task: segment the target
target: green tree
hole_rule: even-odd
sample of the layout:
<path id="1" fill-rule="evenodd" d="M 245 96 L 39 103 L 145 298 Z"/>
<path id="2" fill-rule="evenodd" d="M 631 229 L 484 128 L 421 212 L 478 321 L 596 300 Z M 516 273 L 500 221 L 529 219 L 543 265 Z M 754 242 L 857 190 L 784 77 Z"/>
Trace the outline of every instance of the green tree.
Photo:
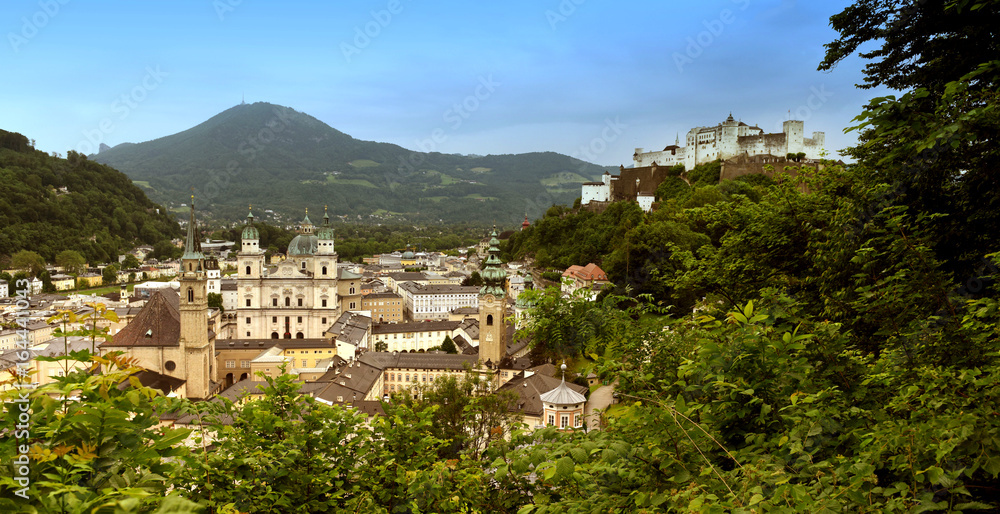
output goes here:
<path id="1" fill-rule="evenodd" d="M 209 308 L 214 308 L 218 309 L 222 312 L 224 312 L 223 301 L 221 293 L 208 293 L 207 298 L 207 303 Z"/>
<path id="2" fill-rule="evenodd" d="M 11 260 L 11 266 L 16 269 L 26 269 L 34 277 L 38 277 L 45 269 L 46 264 L 44 258 L 35 251 L 27 250 L 22 250 L 13 254 Z"/>
<path id="3" fill-rule="evenodd" d="M 877 202 L 906 205 L 917 212 L 946 214 L 933 222 L 936 243 L 933 248 L 947 269 L 964 278 L 973 275 L 984 254 L 999 250 L 996 240 L 982 235 L 1000 232 L 1000 191 L 995 170 L 1000 162 L 1000 150 L 995 143 L 1000 119 L 1000 43 L 991 35 L 1000 18 L 1000 3 L 996 0 L 975 1 L 959 0 L 884 2 L 861 0 L 831 18 L 831 25 L 840 36 L 829 44 L 820 69 L 828 70 L 856 52 L 867 61 L 863 88 L 887 86 L 905 93 L 872 99 L 858 118 L 859 144 L 848 151 L 873 186 L 883 182 L 892 185 Z M 979 229 L 964 230 L 971 223 Z M 857 215 L 866 219 L 864 210 Z"/>
<path id="4" fill-rule="evenodd" d="M 104 285 L 112 285 L 116 284 L 118 280 L 117 273 L 119 270 L 118 265 L 111 264 L 104 267 L 102 271 L 102 281 Z"/>
<path id="5" fill-rule="evenodd" d="M 81 273 L 86 261 L 80 253 L 74 250 L 65 250 L 57 254 L 55 261 L 56 265 L 62 267 L 67 273 L 75 275 Z"/>
<path id="6" fill-rule="evenodd" d="M 28 393 L 26 404 L 22 403 L 16 389 L 5 391 L 4 416 L 9 426 L 23 425 L 31 428 L 5 438 L 0 448 L 4 470 L 0 475 L 0 509 L 6 512 L 128 512 L 151 511 L 162 505 L 176 512 L 193 512 L 191 503 L 182 499 L 167 479 L 179 467 L 179 460 L 188 451 L 180 442 L 189 434 L 188 430 L 160 426 L 158 413 L 176 410 L 182 401 L 165 397 L 157 391 L 141 385 L 132 375 L 142 369 L 132 361 L 114 353 L 97 358 L 86 351 L 60 357 L 36 357 L 41 361 L 65 361 L 70 372 Z M 23 445 L 30 459 L 32 481 L 28 486 L 15 482 L 15 459 L 24 454 Z M 15 494 L 25 486 L 26 501 Z M 76 371 L 77 363 L 84 363 L 82 369 Z M 28 405 L 24 411 L 18 405 Z M 27 412 L 28 422 L 22 419 Z M 103 372 L 94 372 L 100 366 Z"/>
<path id="7" fill-rule="evenodd" d="M 451 354 L 457 354 L 458 350 L 455 344 L 448 334 L 446 335 L 444 340 L 441 345 L 440 349 L 446 353 Z"/>
<path id="8" fill-rule="evenodd" d="M 474 286 L 479 287 L 483 285 L 484 283 L 480 274 L 479 271 L 473 271 L 471 275 L 463 280 L 461 284 L 463 286 Z"/>
<path id="9" fill-rule="evenodd" d="M 179 485 L 192 491 L 190 498 L 214 510 L 232 506 L 241 512 L 281 512 L 293 510 L 299 512 L 329 512 L 352 508 L 363 500 L 370 485 L 358 480 L 357 464 L 371 442 L 370 432 L 362 425 L 362 415 L 356 411 L 337 406 L 329 407 L 309 396 L 299 394 L 299 386 L 290 375 L 283 374 L 277 378 L 264 377 L 263 397 L 237 405 L 227 399 L 212 405 L 202 415 L 204 428 L 215 433 L 212 451 L 205 449 L 192 453 L 179 477 Z"/>
<path id="10" fill-rule="evenodd" d="M 134 254 L 129 253 L 125 255 L 124 260 L 120 263 L 121 269 L 135 269 L 140 268 L 141 264 Z"/>

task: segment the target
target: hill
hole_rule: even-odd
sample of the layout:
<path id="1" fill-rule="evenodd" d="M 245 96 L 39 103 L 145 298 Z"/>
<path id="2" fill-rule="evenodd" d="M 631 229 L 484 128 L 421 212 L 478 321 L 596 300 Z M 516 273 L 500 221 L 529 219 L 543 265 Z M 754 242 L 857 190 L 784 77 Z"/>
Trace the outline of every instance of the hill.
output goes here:
<path id="1" fill-rule="evenodd" d="M 122 173 L 107 166 L 88 160 L 86 156 L 71 151 L 65 160 L 33 149 L 24 135 L 0 130 L 0 256 L 9 255 L 24 249 L 35 251 L 51 262 L 61 250 L 76 250 L 91 262 L 106 262 L 136 244 L 151 244 L 182 235 L 178 224 L 166 210 L 154 203 Z"/>
<path id="2" fill-rule="evenodd" d="M 357 220 L 371 216 L 426 222 L 459 222 L 464 221 L 512 223 L 527 214 L 539 217 L 552 203 L 571 203 L 579 194 L 579 184 L 605 172 L 604 168 L 553 152 L 507 155 L 474 156 L 415 152 L 393 144 L 358 140 L 306 114 L 285 107 L 262 102 L 235 106 L 188 130 L 148 142 L 120 145 L 90 157 L 125 172 L 155 200 L 177 209 L 193 188 L 205 200 L 205 213 L 213 218 L 235 220 L 245 215 L 248 202 L 276 212 L 276 222 L 300 220 L 303 208 L 329 205 L 331 215 Z"/>

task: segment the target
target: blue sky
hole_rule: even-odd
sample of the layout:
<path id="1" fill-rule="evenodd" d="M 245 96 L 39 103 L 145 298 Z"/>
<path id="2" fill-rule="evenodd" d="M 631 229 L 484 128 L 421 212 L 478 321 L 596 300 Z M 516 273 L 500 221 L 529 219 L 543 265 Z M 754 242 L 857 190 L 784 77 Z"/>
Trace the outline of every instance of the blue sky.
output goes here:
<path id="1" fill-rule="evenodd" d="M 185 130 L 246 99 L 281 104 L 309 114 L 354 137 L 450 153 L 494 154 L 553 150 L 604 165 L 629 164 L 634 147 L 660 148 L 691 127 L 716 125 L 729 114 L 774 133 L 788 117 L 804 120 L 806 133 L 825 131 L 830 152 L 855 143 L 855 133 L 842 133 L 868 100 L 887 91 L 855 89 L 864 62 L 850 58 L 830 73 L 816 71 L 826 43 L 835 38 L 827 20 L 850 1 L 749 0 L 616 2 L 577 0 L 485 2 L 422 2 L 418 0 L 380 0 L 360 2 L 221 0 L 153 2 L 83 2 L 79 0 L 38 0 L 4 4 L 0 25 L 4 38 L 0 51 L 0 128 L 24 133 L 46 152 L 91 151 L 96 143 L 142 142 Z"/>

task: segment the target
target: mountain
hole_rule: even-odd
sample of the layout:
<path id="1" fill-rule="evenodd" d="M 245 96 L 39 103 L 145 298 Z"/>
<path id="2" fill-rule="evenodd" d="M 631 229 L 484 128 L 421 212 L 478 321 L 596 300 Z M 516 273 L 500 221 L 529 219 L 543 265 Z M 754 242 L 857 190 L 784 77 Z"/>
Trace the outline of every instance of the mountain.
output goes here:
<path id="1" fill-rule="evenodd" d="M 392 144 L 358 140 L 306 114 L 285 107 L 261 102 L 235 106 L 188 130 L 148 142 L 119 145 L 90 157 L 124 172 L 153 198 L 179 211 L 193 188 L 198 196 L 199 211 L 216 219 L 235 220 L 245 216 L 248 203 L 274 211 L 278 221 L 297 221 L 306 207 L 318 208 L 328 204 L 330 214 L 351 220 L 394 217 L 416 222 L 467 222 L 513 224 L 527 215 L 538 218 L 552 203 L 571 203 L 580 193 L 579 185 L 602 174 L 607 169 L 553 152 L 510 155 L 471 156 L 416 152 Z"/>
<path id="2" fill-rule="evenodd" d="M 37 252 L 50 263 L 61 250 L 77 250 L 91 263 L 105 262 L 138 244 L 155 244 L 182 235 L 175 219 L 162 207 L 154 203 L 124 174 L 71 151 L 65 160 L 33 149 L 23 134 L 0 130 L 0 255 L 10 255 L 25 249 Z"/>

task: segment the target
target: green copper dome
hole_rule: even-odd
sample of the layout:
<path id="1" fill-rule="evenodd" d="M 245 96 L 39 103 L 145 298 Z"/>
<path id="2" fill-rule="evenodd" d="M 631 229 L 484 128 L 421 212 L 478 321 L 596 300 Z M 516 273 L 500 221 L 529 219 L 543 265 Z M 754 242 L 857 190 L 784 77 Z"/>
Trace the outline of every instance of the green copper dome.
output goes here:
<path id="1" fill-rule="evenodd" d="M 260 238 L 259 231 L 253 225 L 253 221 L 252 206 L 246 218 L 247 222 L 242 234 L 242 240 L 259 240 Z"/>
<path id="2" fill-rule="evenodd" d="M 497 238 L 497 233 L 494 226 L 490 241 L 489 256 L 485 262 L 485 266 L 483 270 L 480 274 L 485 284 L 480 290 L 480 295 L 490 294 L 498 298 L 502 298 L 505 294 L 505 282 L 507 274 L 502 267 L 502 262 L 499 258 L 499 242 Z"/>
<path id="3" fill-rule="evenodd" d="M 287 248 L 287 256 L 304 255 L 314 255 L 318 247 L 318 239 L 316 235 L 310 234 L 300 234 L 293 238 Z"/>

